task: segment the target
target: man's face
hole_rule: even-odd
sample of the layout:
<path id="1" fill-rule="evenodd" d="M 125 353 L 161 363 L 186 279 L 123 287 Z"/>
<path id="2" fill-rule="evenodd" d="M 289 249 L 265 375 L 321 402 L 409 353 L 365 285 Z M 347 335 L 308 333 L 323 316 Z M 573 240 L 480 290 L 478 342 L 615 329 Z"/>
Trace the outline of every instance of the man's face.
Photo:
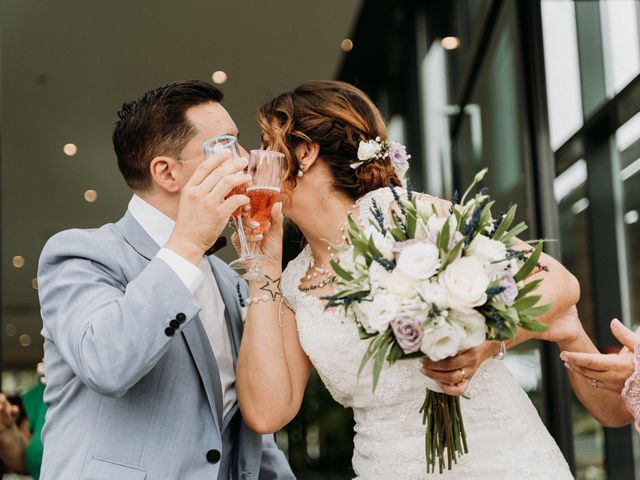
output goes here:
<path id="1" fill-rule="evenodd" d="M 211 138 L 222 135 L 231 135 L 238 138 L 239 133 L 236 125 L 226 110 L 220 103 L 214 102 L 207 103 L 195 106 L 187 110 L 186 115 L 188 119 L 195 127 L 197 132 L 195 136 L 191 138 L 182 151 L 179 156 L 180 166 L 177 172 L 180 178 L 181 185 L 185 184 L 205 158 L 202 146 L 205 141 Z M 239 145 L 241 156 L 248 156 L 246 150 Z"/>

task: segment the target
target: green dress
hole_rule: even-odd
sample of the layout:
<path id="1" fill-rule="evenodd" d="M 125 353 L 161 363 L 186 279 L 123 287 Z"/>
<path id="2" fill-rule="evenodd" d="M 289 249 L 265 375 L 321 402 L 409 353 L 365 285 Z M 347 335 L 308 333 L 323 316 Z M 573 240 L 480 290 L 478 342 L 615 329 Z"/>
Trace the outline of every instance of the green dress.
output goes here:
<path id="1" fill-rule="evenodd" d="M 29 429 L 32 435 L 31 440 L 28 445 L 25 452 L 25 463 L 27 471 L 32 476 L 34 480 L 38 480 L 40 476 L 40 472 L 42 461 L 43 447 L 41 437 L 41 433 L 45 420 L 45 416 L 47 408 L 43 400 L 45 384 L 39 383 L 24 393 L 22 397 L 23 406 L 29 422 Z"/>

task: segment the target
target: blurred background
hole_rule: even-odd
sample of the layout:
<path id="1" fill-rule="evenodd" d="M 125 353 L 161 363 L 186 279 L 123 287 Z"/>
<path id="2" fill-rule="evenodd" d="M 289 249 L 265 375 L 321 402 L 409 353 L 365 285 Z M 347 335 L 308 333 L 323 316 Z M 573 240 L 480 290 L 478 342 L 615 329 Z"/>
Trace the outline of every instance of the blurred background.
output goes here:
<path id="1" fill-rule="evenodd" d="M 0 318 L 2 391 L 16 396 L 36 382 L 35 366 L 43 355 L 36 275 L 39 252 L 52 233 L 72 227 L 95 227 L 120 218 L 131 196 L 118 172 L 109 137 L 120 105 L 161 84 L 185 78 L 211 80 L 225 92 L 224 103 L 240 128 L 244 146 L 257 146 L 256 108 L 271 97 L 306 80 L 333 78 L 348 81 L 367 91 L 389 122 L 390 137 L 406 145 L 413 157 L 410 173 L 414 188 L 447 198 L 484 166 L 491 168 L 487 183 L 501 210 L 516 201 L 521 207 L 519 214 L 531 227 L 528 236 L 557 239 L 546 247 L 575 273 L 582 285 L 581 319 L 602 352 L 618 348 L 608 329 L 609 320 L 616 316 L 634 328 L 640 319 L 640 157 L 640 2 L 632 0 L 277 0 L 271 2 L 200 0 L 175 2 L 50 0 L 0 0 L 0 253 Z M 579 480 L 640 479 L 639 437 L 629 427 L 615 430 L 600 427 L 571 394 L 555 346 L 529 343 L 506 356 L 510 367 L 531 397 Z M 317 378 L 313 376 L 300 415 L 276 437 L 300 479 L 351 479 L 352 413 L 335 404 Z M 300 244 L 293 237 L 288 245 L 287 258 L 294 257 Z M 234 253 L 227 247 L 220 255 L 230 260 Z"/>

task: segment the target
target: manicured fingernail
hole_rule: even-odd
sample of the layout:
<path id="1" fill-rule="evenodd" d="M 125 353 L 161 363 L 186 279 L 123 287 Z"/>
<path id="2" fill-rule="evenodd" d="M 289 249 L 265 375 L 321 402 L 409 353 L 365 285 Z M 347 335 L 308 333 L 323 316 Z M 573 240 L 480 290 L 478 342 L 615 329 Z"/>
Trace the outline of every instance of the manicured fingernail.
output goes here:
<path id="1" fill-rule="evenodd" d="M 245 212 L 249 212 L 251 207 L 250 206 L 248 203 L 247 205 L 245 205 L 244 204 L 243 209 Z"/>
<path id="2" fill-rule="evenodd" d="M 252 220 L 249 223 L 250 227 L 252 228 L 256 228 L 260 226 L 260 223 L 258 221 Z"/>
<path id="3" fill-rule="evenodd" d="M 561 354 L 560 352 L 560 356 L 561 360 L 565 361 L 566 363 L 567 358 L 566 360 L 566 356 L 563 351 Z"/>
<path id="4" fill-rule="evenodd" d="M 571 367 L 569 363 L 565 362 L 564 365 L 567 369 L 571 369 Z"/>
<path id="5" fill-rule="evenodd" d="M 614 318 L 611 323 L 611 324 L 616 326 L 620 326 L 623 324 L 616 318 Z"/>

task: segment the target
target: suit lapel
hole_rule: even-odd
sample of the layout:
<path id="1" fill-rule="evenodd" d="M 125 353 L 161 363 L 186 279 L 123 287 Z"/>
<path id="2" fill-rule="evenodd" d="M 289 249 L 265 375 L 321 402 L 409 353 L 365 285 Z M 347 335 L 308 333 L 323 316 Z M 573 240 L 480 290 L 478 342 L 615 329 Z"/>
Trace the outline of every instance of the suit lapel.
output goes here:
<path id="1" fill-rule="evenodd" d="M 212 413 L 221 432 L 222 430 L 222 416 L 223 394 L 220 379 L 219 369 L 202 323 L 198 317 L 194 319 L 182 330 L 182 334 L 190 351 L 199 374 L 202 380 L 204 388 L 208 398 Z"/>
<path id="2" fill-rule="evenodd" d="M 233 282 L 226 276 L 221 273 L 219 267 L 215 264 L 221 260 L 209 255 L 208 259 L 225 307 L 224 311 L 225 319 L 228 330 L 232 348 L 234 371 L 236 367 L 242 333 L 241 313 L 238 306 L 237 295 L 237 283 Z"/>
<path id="3" fill-rule="evenodd" d="M 222 412 L 223 398 L 218 365 L 199 317 L 196 317 L 182 329 L 182 334 L 190 351 L 198 372 L 203 384 L 212 413 L 219 428 L 222 424 Z M 145 259 L 151 261 L 156 255 L 160 248 L 135 219 L 128 210 L 123 218 L 116 224 L 116 228 L 121 232 L 125 241 Z"/>

